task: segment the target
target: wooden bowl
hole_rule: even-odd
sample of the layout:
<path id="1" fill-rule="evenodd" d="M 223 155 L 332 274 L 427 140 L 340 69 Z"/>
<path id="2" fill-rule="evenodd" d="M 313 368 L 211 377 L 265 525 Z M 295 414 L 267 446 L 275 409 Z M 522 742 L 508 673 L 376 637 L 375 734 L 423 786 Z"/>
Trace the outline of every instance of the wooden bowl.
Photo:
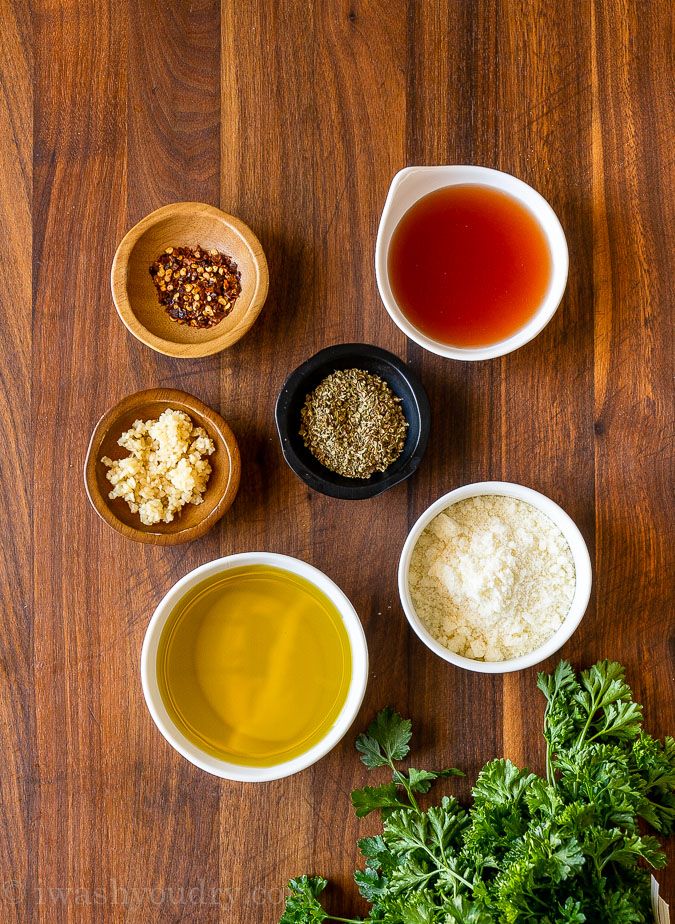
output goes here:
<path id="1" fill-rule="evenodd" d="M 134 336 L 152 349 L 169 356 L 191 358 L 209 355 L 231 346 L 249 330 L 262 309 L 268 290 L 268 273 L 267 262 L 259 241 L 250 229 L 238 219 L 210 205 L 197 202 L 178 202 L 159 208 L 143 219 L 127 233 L 118 247 L 112 264 L 111 281 L 113 299 L 121 320 Z M 180 324 L 170 318 L 160 304 L 149 270 L 151 265 L 169 246 L 195 246 L 214 248 L 232 257 L 241 274 L 241 292 L 230 314 L 212 328 L 202 330 Z"/>
<path id="2" fill-rule="evenodd" d="M 94 509 L 107 524 L 130 540 L 161 545 L 176 545 L 203 535 L 222 517 L 232 504 L 239 486 L 241 465 L 238 446 L 233 433 L 223 418 L 192 395 L 174 389 L 152 389 L 129 395 L 101 417 L 93 432 L 86 457 L 84 475 L 87 494 Z M 216 447 L 209 459 L 212 469 L 201 505 L 186 504 L 171 523 L 162 523 L 151 526 L 142 525 L 138 514 L 132 513 L 127 503 L 121 498 L 109 499 L 113 487 L 106 477 L 107 467 L 100 461 L 105 455 L 116 461 L 129 453 L 117 444 L 118 438 L 138 420 L 156 419 L 167 408 L 184 411 L 198 425 L 204 428 Z"/>

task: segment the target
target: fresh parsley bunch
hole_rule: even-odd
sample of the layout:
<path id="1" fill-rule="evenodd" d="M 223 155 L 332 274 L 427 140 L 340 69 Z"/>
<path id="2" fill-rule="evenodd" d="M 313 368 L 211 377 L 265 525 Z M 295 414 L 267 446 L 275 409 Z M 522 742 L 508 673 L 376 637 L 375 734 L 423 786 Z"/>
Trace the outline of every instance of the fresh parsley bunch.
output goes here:
<path id="1" fill-rule="evenodd" d="M 486 764 L 473 787 L 473 805 L 467 813 L 453 797 L 443 796 L 441 803 L 422 812 L 415 795 L 428 792 L 434 781 L 460 772 L 455 770 L 401 772 L 395 765 L 408 754 L 412 724 L 387 707 L 355 742 L 368 769 L 389 766 L 393 782 L 353 791 L 352 802 L 358 818 L 380 809 L 383 833 L 358 841 L 367 866 L 355 874 L 356 884 L 372 909 L 365 920 L 329 916 L 318 900 L 327 880 L 305 876 L 292 880 L 281 924 L 319 924 L 325 920 L 380 924 L 581 924 L 652 922 L 649 867 L 659 869 L 666 861 L 657 839 L 640 832 L 639 819 L 646 821 L 661 835 L 675 830 L 675 742 L 671 736 L 662 743 L 641 731 L 642 708 L 634 702 L 621 665 L 604 660 L 577 676 L 568 663 L 562 661 L 552 675 L 539 674 L 538 686 L 547 699 L 543 733 L 547 743 L 546 780 L 503 759 Z"/>

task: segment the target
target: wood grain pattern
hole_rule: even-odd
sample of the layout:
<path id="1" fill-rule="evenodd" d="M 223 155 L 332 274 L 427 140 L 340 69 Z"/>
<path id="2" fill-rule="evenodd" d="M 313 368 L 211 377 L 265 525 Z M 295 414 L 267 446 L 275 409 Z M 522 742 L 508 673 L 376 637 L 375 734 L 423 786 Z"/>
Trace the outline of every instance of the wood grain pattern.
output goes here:
<path id="1" fill-rule="evenodd" d="M 38 747 L 34 784 L 40 795 L 36 878 L 26 888 L 25 902 L 15 906 L 20 920 L 71 918 L 84 921 L 85 906 L 41 904 L 40 887 L 91 889 L 98 880 L 108 880 L 116 841 L 110 823 L 96 823 L 106 817 L 107 784 L 110 777 L 110 743 L 125 728 L 122 714 L 111 706 L 127 686 L 110 682 L 110 656 L 116 649 L 112 621 L 103 615 L 117 610 L 119 595 L 106 560 L 113 550 L 104 539 L 98 544 L 78 487 L 81 461 L 92 419 L 105 399 L 114 370 L 99 358 L 115 355 L 115 330 L 99 307 L 110 302 L 101 268 L 112 258 L 115 237 L 123 231 L 124 217 L 119 205 L 126 164 L 126 69 L 116 38 L 124 28 L 124 19 L 116 4 L 100 3 L 95 18 L 82 6 L 47 3 L 33 9 L 34 77 L 33 180 L 33 412 L 36 440 L 31 458 L 34 565 L 33 655 Z M 98 336 L 89 336 L 95 324 Z"/>
<path id="2" fill-rule="evenodd" d="M 675 637 L 673 633 L 673 508 L 675 419 L 673 413 L 673 286 L 672 255 L 675 244 L 675 205 L 671 192 L 675 186 L 675 164 L 669 148 L 675 129 L 675 86 L 672 75 L 675 12 L 670 7 L 660 17 L 655 7 L 643 18 L 641 9 L 630 3 L 620 3 L 612 15 L 597 1 L 592 9 L 593 63 L 593 227 L 595 496 L 597 599 L 595 633 L 588 639 L 588 649 L 595 655 L 609 639 L 627 666 L 638 699 L 644 704 L 647 730 L 658 735 L 675 726 Z M 672 907 L 675 900 L 673 876 L 665 887 Z M 675 837 L 667 847 L 671 864 L 675 855 Z"/>
<path id="3" fill-rule="evenodd" d="M 534 691 L 534 670 L 504 678 L 467 674 L 439 661 L 410 634 L 398 601 L 395 569 L 407 529 L 431 500 L 459 484 L 490 477 L 517 481 L 548 493 L 576 519 L 594 555 L 595 592 L 584 622 L 563 651 L 579 667 L 607 654 L 624 662 L 652 733 L 675 731 L 672 547 L 673 226 L 675 92 L 672 76 L 674 13 L 667 1 L 373 0 L 230 2 L 226 0 L 47 0 L 38 4 L 0 0 L 2 58 L 0 208 L 0 299 L 11 315 L 0 348 L 2 418 L 12 422 L 12 438 L 0 444 L 4 522 L 12 526 L 1 547 L 0 719 L 6 758 L 0 771 L 0 918 L 3 922 L 275 922 L 287 877 L 303 871 L 326 874 L 334 883 L 329 907 L 353 914 L 363 910 L 352 881 L 356 839 L 377 825 L 350 817 L 348 791 L 365 779 L 349 736 L 321 763 L 290 779 L 254 787 L 212 779 L 177 756 L 155 730 L 143 704 L 139 673 L 141 640 L 154 606 L 179 576 L 222 554 L 261 548 L 296 555 L 325 570 L 346 591 L 362 617 L 371 651 L 371 678 L 354 734 L 387 702 L 414 717 L 416 762 L 462 766 L 472 776 L 487 759 L 503 754 L 541 770 L 541 699 Z M 534 342 L 495 362 L 457 364 L 423 352 L 392 325 L 377 296 L 373 265 L 376 226 L 392 174 L 406 163 L 473 162 L 513 172 L 540 190 L 554 206 L 569 238 L 571 269 L 567 293 L 554 319 Z M 100 522 L 87 503 L 80 475 L 90 433 L 101 413 L 126 395 L 146 387 L 176 387 L 196 395 L 228 421 L 241 445 L 244 475 L 234 506 L 210 533 L 187 546 L 160 549 L 127 542 Z M 285 467 L 274 429 L 273 404 L 287 373 L 322 346 L 349 340 L 372 341 L 405 357 L 428 388 L 434 421 L 428 452 L 415 478 L 368 502 L 344 503 L 313 494 Z M 250 224 L 265 250 L 270 270 L 270 295 L 257 323 L 237 344 L 218 356 L 181 360 L 153 353 L 120 324 L 110 297 L 109 269 L 117 245 L 132 224 L 163 204 L 184 200 L 210 202 Z M 674 881 L 663 876 L 664 897 L 675 904 Z"/>
<path id="4" fill-rule="evenodd" d="M 32 222 L 33 49 L 29 38 L 30 19 L 25 8 L 1 2 L 0 54 L 5 63 L 0 98 L 0 118 L 5 129 L 0 136 L 0 305 L 13 319 L 4 333 L 0 374 L 0 415 L 6 427 L 17 413 L 23 419 L 12 440 L 0 440 L 0 493 L 4 522 L 12 524 L 11 540 L 5 529 L 0 547 L 0 605 L 4 615 L 0 623 L 0 735 L 5 756 L 0 767 L 0 866 L 3 871 L 2 916 L 11 924 L 17 917 L 26 882 L 34 881 L 38 875 L 36 830 L 40 812 L 40 789 L 38 781 L 33 644 L 33 573 L 31 461 L 34 425 L 31 415 L 32 319 Z"/>

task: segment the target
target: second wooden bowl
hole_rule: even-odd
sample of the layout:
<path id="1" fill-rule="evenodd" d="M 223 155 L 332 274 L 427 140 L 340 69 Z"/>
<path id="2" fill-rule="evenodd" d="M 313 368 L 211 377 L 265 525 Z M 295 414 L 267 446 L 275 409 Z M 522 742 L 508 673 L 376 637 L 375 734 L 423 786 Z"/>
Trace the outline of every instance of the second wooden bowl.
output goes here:
<path id="1" fill-rule="evenodd" d="M 237 442 L 230 428 L 221 416 L 190 394 L 174 389 L 151 389 L 128 396 L 103 415 L 92 434 L 85 462 L 85 486 L 90 502 L 98 514 L 106 523 L 126 537 L 135 541 L 160 545 L 176 545 L 204 535 L 224 514 L 234 501 L 239 485 L 241 465 Z M 132 513 L 127 503 L 121 498 L 110 499 L 111 485 L 106 476 L 108 470 L 101 460 L 104 455 L 116 461 L 129 453 L 116 443 L 122 433 L 130 428 L 136 420 L 156 419 L 167 408 L 186 412 L 195 424 L 203 428 L 215 445 L 215 452 L 208 458 L 212 468 L 201 505 L 186 504 L 171 523 L 161 523 L 150 526 L 142 525 L 138 513 Z"/>
<path id="2" fill-rule="evenodd" d="M 260 313 L 268 292 L 268 270 L 265 256 L 257 237 L 242 221 L 208 204 L 196 202 L 178 202 L 158 209 L 140 221 L 125 235 L 114 257 L 111 274 L 112 296 L 120 318 L 132 334 L 145 344 L 160 353 L 181 358 L 194 358 L 216 353 L 232 345 L 248 331 Z M 160 304 L 149 270 L 153 262 L 169 247 L 198 245 L 206 249 L 214 248 L 234 259 L 241 274 L 241 292 L 230 314 L 211 329 L 195 329 L 172 320 Z"/>

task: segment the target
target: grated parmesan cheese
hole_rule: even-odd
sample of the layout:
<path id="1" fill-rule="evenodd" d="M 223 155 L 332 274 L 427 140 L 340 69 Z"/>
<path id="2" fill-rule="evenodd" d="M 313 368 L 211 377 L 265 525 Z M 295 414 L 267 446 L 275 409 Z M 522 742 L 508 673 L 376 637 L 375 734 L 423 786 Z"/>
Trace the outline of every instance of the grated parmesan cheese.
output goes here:
<path id="1" fill-rule="evenodd" d="M 500 661 L 524 655 L 541 646 L 561 625 L 570 608 L 575 588 L 575 568 L 569 545 L 560 530 L 551 519 L 531 504 L 503 495 L 482 495 L 457 502 L 435 517 L 422 533 L 412 553 L 409 573 L 410 593 L 417 615 L 432 636 L 452 652 L 477 660 Z"/>

